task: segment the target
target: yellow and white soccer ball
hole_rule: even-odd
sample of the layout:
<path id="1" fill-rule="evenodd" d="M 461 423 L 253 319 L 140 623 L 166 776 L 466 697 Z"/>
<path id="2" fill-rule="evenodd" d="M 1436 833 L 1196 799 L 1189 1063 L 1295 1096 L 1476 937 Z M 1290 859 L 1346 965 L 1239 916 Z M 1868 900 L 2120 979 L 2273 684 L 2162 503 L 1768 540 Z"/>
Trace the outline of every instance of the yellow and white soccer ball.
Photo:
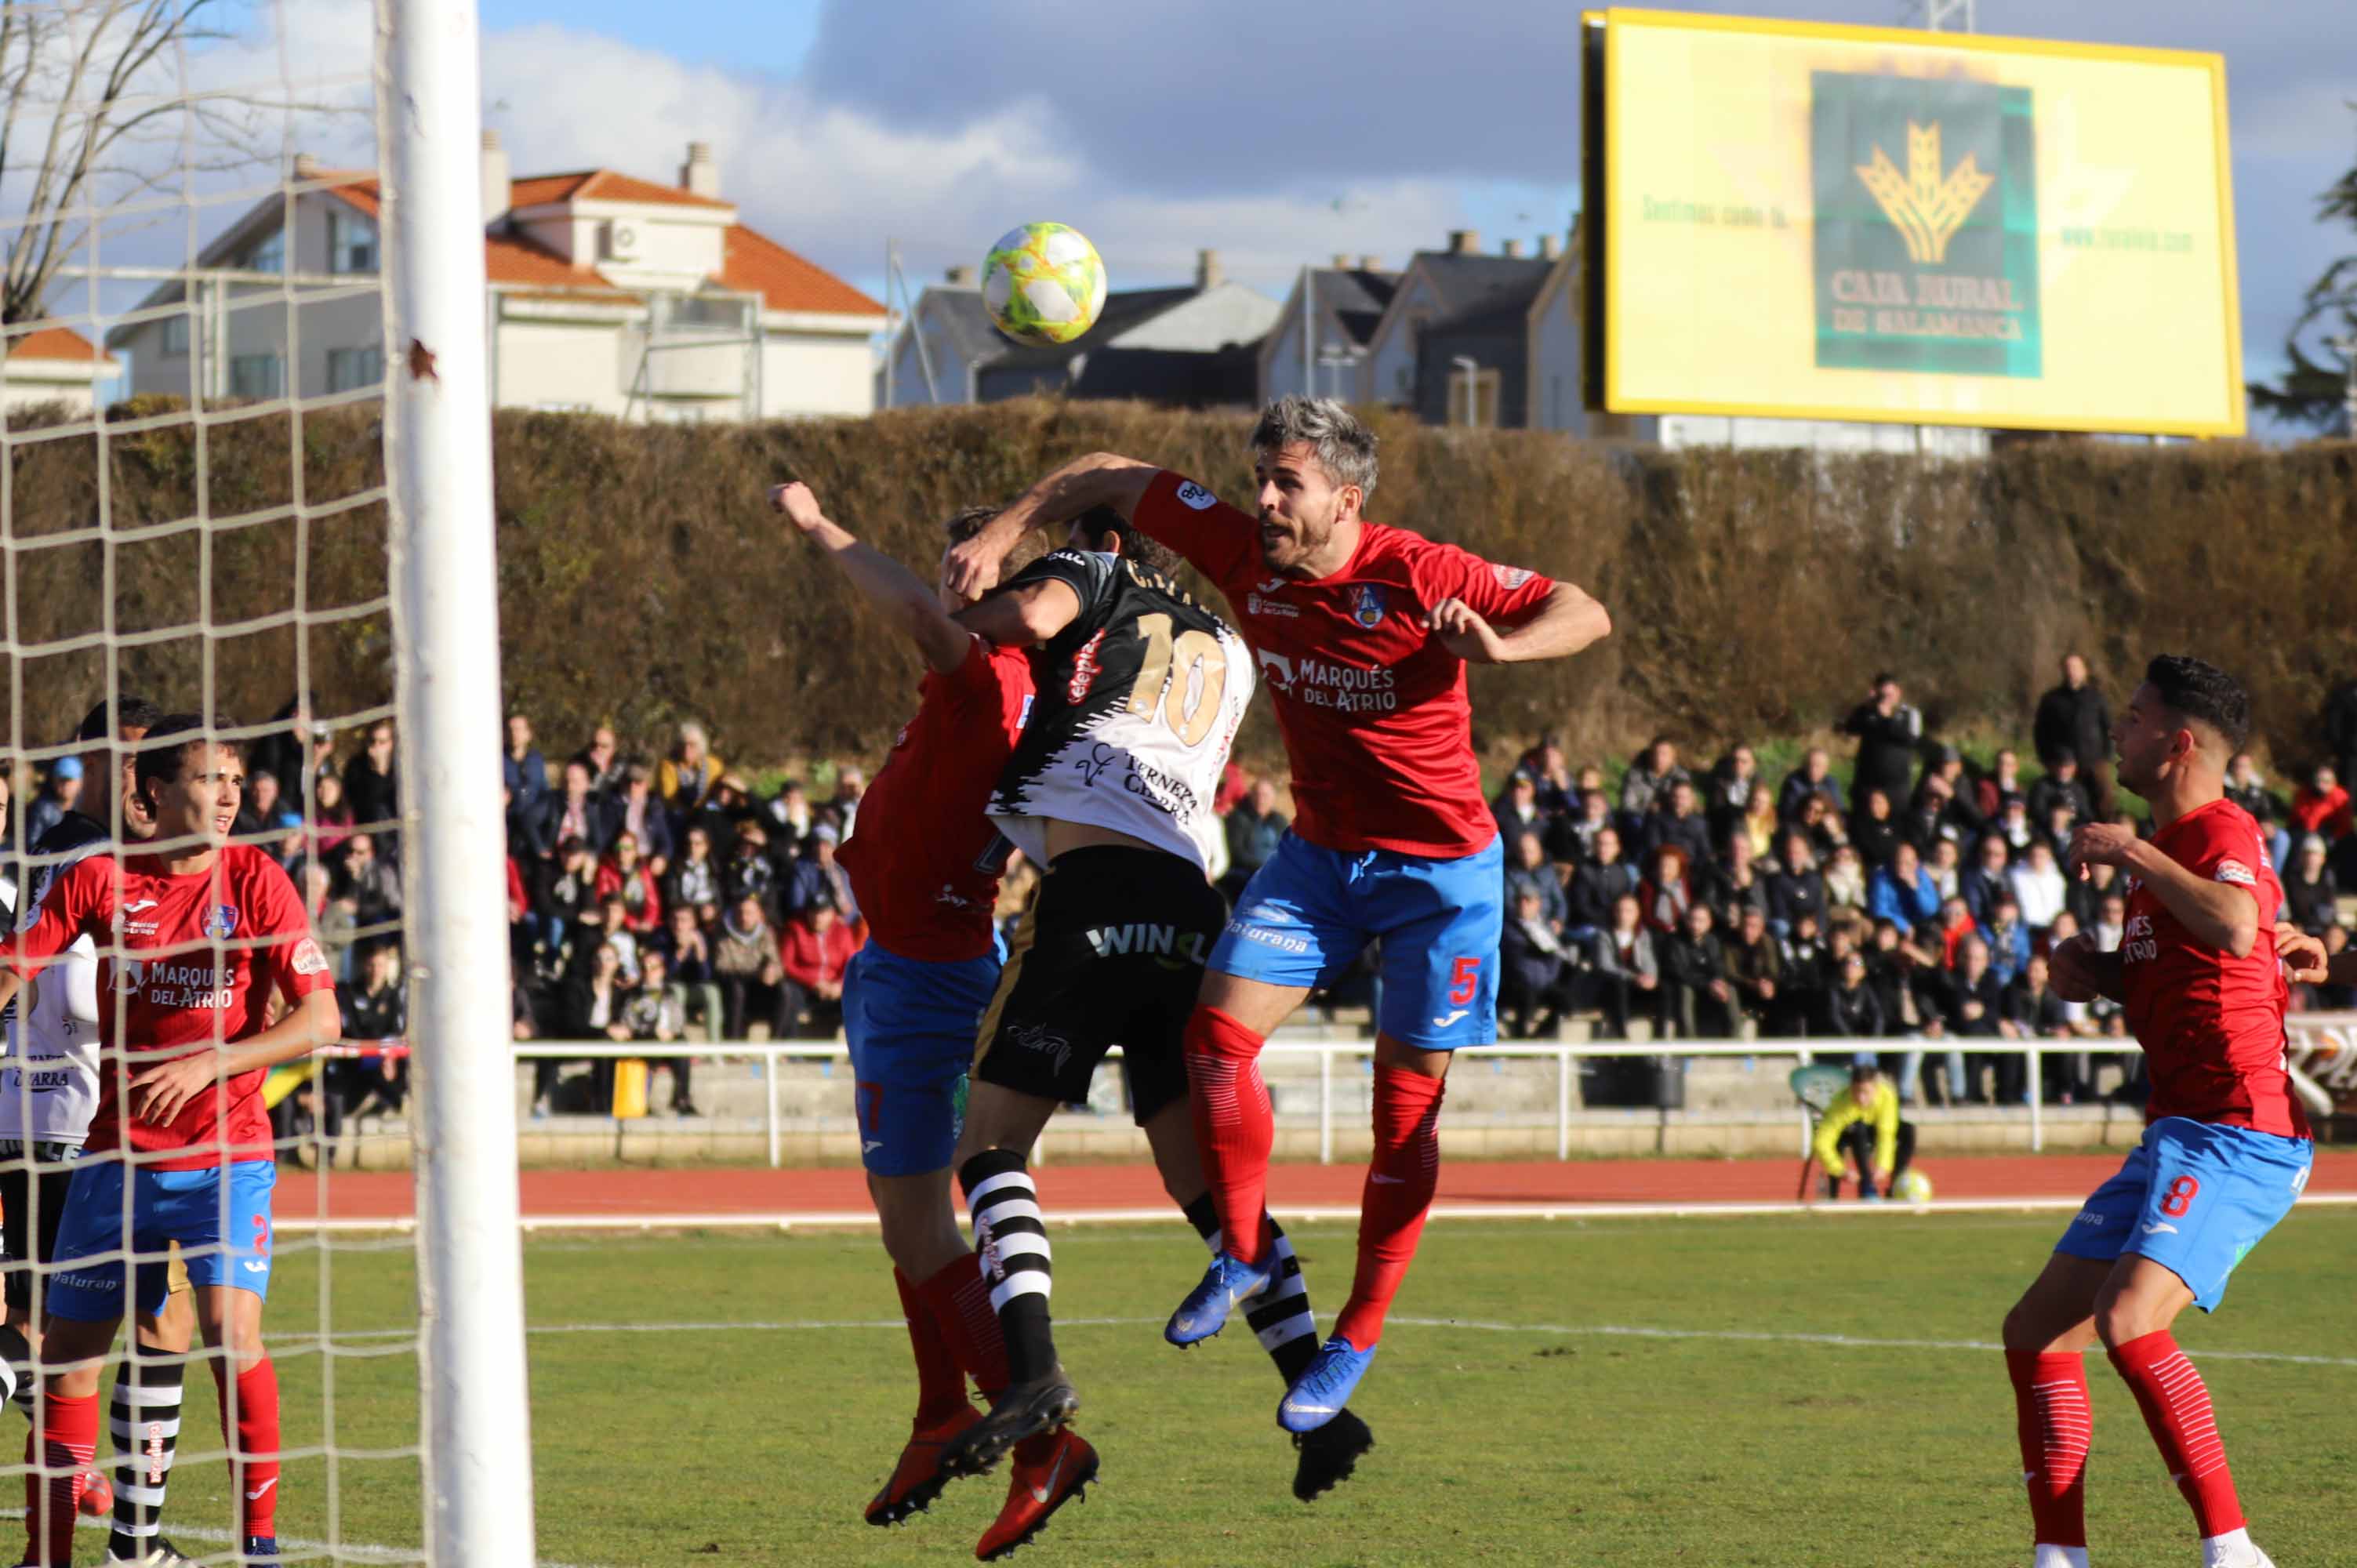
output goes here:
<path id="1" fill-rule="evenodd" d="M 986 311 L 998 330 L 1018 342 L 1034 345 L 1071 343 L 1093 327 L 1105 302 L 1108 284 L 1104 266 L 1096 248 L 1078 231 L 1058 222 L 1032 222 L 1009 231 L 989 249 L 983 267 L 982 294 Z"/>
<path id="2" fill-rule="evenodd" d="M 1895 1183 L 1892 1197 L 1895 1201 L 1909 1203 L 1926 1203 L 1933 1197 L 1933 1183 L 1921 1169 L 1910 1167 Z"/>

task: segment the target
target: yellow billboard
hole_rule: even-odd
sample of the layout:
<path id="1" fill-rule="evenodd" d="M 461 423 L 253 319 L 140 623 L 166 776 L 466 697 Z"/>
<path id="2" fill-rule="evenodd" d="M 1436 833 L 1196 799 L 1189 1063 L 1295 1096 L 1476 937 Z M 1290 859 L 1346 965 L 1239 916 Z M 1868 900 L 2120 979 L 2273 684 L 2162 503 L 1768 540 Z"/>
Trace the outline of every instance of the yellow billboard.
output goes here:
<path id="1" fill-rule="evenodd" d="M 1584 17 L 1586 179 L 1589 242 L 1590 399 L 1611 412 L 1708 413 L 2201 435 L 2241 435 L 2244 420 L 2222 59 L 2216 55 L 1614 9 Z"/>

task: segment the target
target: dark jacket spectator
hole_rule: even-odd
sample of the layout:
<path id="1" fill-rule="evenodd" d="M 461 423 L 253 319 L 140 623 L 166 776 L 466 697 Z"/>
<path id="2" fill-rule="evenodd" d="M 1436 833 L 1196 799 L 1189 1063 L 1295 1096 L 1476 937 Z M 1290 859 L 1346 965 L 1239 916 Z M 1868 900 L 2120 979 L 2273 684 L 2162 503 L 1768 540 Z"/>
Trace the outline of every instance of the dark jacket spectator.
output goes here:
<path id="1" fill-rule="evenodd" d="M 1723 947 L 1724 975 L 1734 989 L 1736 1004 L 1746 1016 L 1763 1023 L 1775 1004 L 1783 975 L 1781 950 L 1775 939 L 1766 930 L 1764 910 L 1756 908 L 1745 909 L 1742 921 Z"/>
<path id="2" fill-rule="evenodd" d="M 802 854 L 791 863 L 783 892 L 783 907 L 790 912 L 801 912 L 823 903 L 839 912 L 845 923 L 857 924 L 860 917 L 846 869 L 834 859 L 839 832 L 831 824 L 823 822 L 813 829 Z"/>
<path id="3" fill-rule="evenodd" d="M 1853 951 L 1843 958 L 1841 974 L 1835 984 L 1824 993 L 1817 1015 L 1819 1030 L 1829 1036 L 1859 1039 L 1880 1038 L 1886 1032 L 1886 1021 L 1879 997 L 1868 982 L 1868 966 L 1863 955 Z"/>
<path id="4" fill-rule="evenodd" d="M 1576 932 L 1600 930 L 1611 925 L 1613 905 L 1621 897 L 1637 893 L 1639 884 L 1634 869 L 1621 858 L 1619 832 L 1607 825 L 1596 834 L 1597 857 L 1575 870 L 1566 896 L 1566 928 Z"/>
<path id="5" fill-rule="evenodd" d="M 1223 828 L 1229 856 L 1229 869 L 1221 885 L 1232 900 L 1254 874 L 1275 854 L 1290 822 L 1276 810 L 1277 791 L 1273 780 L 1255 779 L 1246 799 L 1236 805 L 1224 819 Z"/>
<path id="6" fill-rule="evenodd" d="M 2337 923 L 2338 882 L 2332 871 L 2326 865 L 2326 850 L 2321 837 L 2311 833 L 2300 841 L 2293 865 L 2284 875 L 2282 883 L 2290 921 L 2312 935 L 2321 935 L 2325 928 Z"/>
<path id="7" fill-rule="evenodd" d="M 527 841 L 534 853 L 547 857 L 566 839 L 579 839 L 594 857 L 602 856 L 610 844 L 608 818 L 603 800 L 593 791 L 590 764 L 577 758 L 566 763 L 562 788 L 543 797 L 528 823 Z"/>
<path id="8" fill-rule="evenodd" d="M 713 857 L 709 834 L 700 828 L 691 828 L 686 834 L 686 845 L 683 855 L 673 862 L 664 875 L 664 894 L 667 904 L 717 908 L 725 899 L 726 891 L 723 866 Z"/>
<path id="9" fill-rule="evenodd" d="M 1674 844 L 1684 851 L 1690 867 L 1704 867 L 1710 860 L 1712 848 L 1709 823 L 1701 811 L 1698 797 L 1691 780 L 1680 779 L 1670 785 L 1665 801 L 1658 802 L 1655 811 L 1645 822 L 1642 855 L 1648 860 L 1664 844 Z"/>
<path id="10" fill-rule="evenodd" d="M 2065 907 L 2082 930 L 2098 924 L 2104 897 L 2121 894 L 2121 875 L 2117 868 L 2107 865 L 2097 865 L 2085 868 L 2085 875 L 2070 877 Z"/>
<path id="11" fill-rule="evenodd" d="M 1771 919 L 1789 929 L 1806 917 L 1814 917 L 1822 926 L 1828 913 L 1824 879 L 1815 864 L 1813 851 L 1803 833 L 1788 834 L 1781 868 L 1768 882 L 1769 914 Z"/>
<path id="12" fill-rule="evenodd" d="M 1507 844 L 1508 864 L 1503 875 L 1503 908 L 1511 913 L 1520 894 L 1527 890 L 1539 900 L 1539 915 L 1552 931 L 1560 935 L 1567 923 L 1567 902 L 1563 885 L 1553 865 L 1547 860 L 1538 833 L 1526 831 Z"/>
<path id="13" fill-rule="evenodd" d="M 1855 846 L 1869 872 L 1877 871 L 1888 864 L 1904 836 L 1891 809 L 1892 796 L 1878 788 L 1862 789 L 1848 824 L 1848 842 Z"/>
<path id="14" fill-rule="evenodd" d="M 1990 966 L 1986 947 L 1975 936 L 1959 944 L 1957 967 L 1947 975 L 1941 998 L 1948 1029 L 1951 1035 L 1966 1037 L 1996 1037 L 2002 1033 L 2003 988 Z"/>
<path id="15" fill-rule="evenodd" d="M 1853 790 L 1861 798 L 1868 789 L 1880 789 L 1894 803 L 1907 799 L 1914 780 L 1916 758 L 1923 730 L 1920 712 L 1903 702 L 1903 693 L 1895 677 L 1878 675 L 1871 696 L 1851 712 L 1841 726 L 1843 733 L 1857 737 L 1860 746 L 1854 774 Z"/>
<path id="16" fill-rule="evenodd" d="M 395 729 L 391 721 L 382 719 L 369 728 L 365 747 L 347 761 L 340 772 L 345 797 L 352 811 L 356 823 L 383 831 L 386 827 L 397 825 L 399 815 Z"/>
<path id="17" fill-rule="evenodd" d="M 1535 881 L 1527 879 L 1510 886 L 1501 938 L 1498 1011 L 1514 1037 L 1528 1038 L 1534 1032 L 1533 1015 L 1543 1010 L 1544 1017 L 1535 1032 L 1551 1033 L 1551 1023 L 1573 1004 L 1568 980 L 1574 967 L 1567 944 L 1540 909 L 1540 890 Z"/>
<path id="18" fill-rule="evenodd" d="M 2016 1037 L 2067 1038 L 2072 1035 L 2067 1005 L 2050 988 L 2047 960 L 2034 957 L 2005 990 L 2001 1011 L 2002 1021 L 2012 1026 Z"/>
<path id="19" fill-rule="evenodd" d="M 671 817 L 652 790 L 652 772 L 640 761 L 626 765 L 621 788 L 602 798 L 605 836 L 609 845 L 625 832 L 637 837 L 642 857 L 652 865 L 658 877 L 666 870 L 676 851 Z"/>
<path id="20" fill-rule="evenodd" d="M 398 866 L 378 852 L 377 834 L 355 833 L 343 846 L 342 875 L 339 882 L 339 896 L 348 897 L 354 903 L 356 923 L 364 928 L 383 925 L 399 919 L 404 903 Z"/>
<path id="21" fill-rule="evenodd" d="M 1756 910 L 1765 918 L 1769 913 L 1769 883 L 1752 860 L 1749 836 L 1739 829 L 1727 835 L 1722 854 L 1705 865 L 1710 897 L 1722 929 L 1730 931 L 1739 929 L 1745 911 Z"/>
<path id="22" fill-rule="evenodd" d="M 568 839 L 560 847 L 554 866 L 544 872 L 533 899 L 534 911 L 546 922 L 557 922 L 568 929 L 599 904 L 597 888 L 598 870 L 586 845 L 576 839 Z"/>
<path id="23" fill-rule="evenodd" d="M 1510 847 L 1523 832 L 1544 833 L 1548 816 L 1538 803 L 1536 780 L 1534 775 L 1518 768 L 1510 777 L 1505 790 L 1491 805 L 1492 814 L 1501 840 Z"/>
<path id="24" fill-rule="evenodd" d="M 1749 746 L 1738 744 L 1719 758 L 1709 772 L 1704 803 L 1706 814 L 1717 820 L 1723 812 L 1740 817 L 1749 805 L 1751 789 L 1758 780 L 1756 756 Z"/>
<path id="25" fill-rule="evenodd" d="M 2073 653 L 2063 660 L 2063 682 L 2043 694 L 2038 703 L 2033 723 L 2033 746 L 2041 762 L 2050 768 L 2061 756 L 2074 756 L 2083 770 L 2092 772 L 2109 758 L 2111 720 L 2104 695 L 2089 682 L 2085 661 Z"/>
<path id="26" fill-rule="evenodd" d="M 1690 1038 L 1726 1038 L 1734 1036 L 1736 990 L 1727 976 L 1726 950 L 1712 929 L 1713 918 L 1707 903 L 1696 903 L 1687 910 L 1680 929 L 1672 936 L 1660 958 L 1668 995 L 1665 1012 L 1680 1033 Z"/>
<path id="27" fill-rule="evenodd" d="M 1838 815 L 1846 812 L 1848 805 L 1838 781 L 1831 774 L 1829 754 L 1821 748 L 1813 748 L 1807 753 L 1802 766 L 1785 778 L 1778 795 L 1778 813 L 1788 825 L 1798 822 L 1806 800 L 1813 796 L 1823 798 L 1830 811 Z"/>
<path id="28" fill-rule="evenodd" d="M 2240 753 L 2232 759 L 2224 784 L 2224 795 L 2250 815 L 2264 828 L 2272 827 L 2284 816 L 2283 803 L 2269 790 L 2249 753 Z"/>
<path id="29" fill-rule="evenodd" d="M 2030 787 L 2027 803 L 2027 817 L 2033 829 L 2045 829 L 2057 805 L 2067 805 L 2072 811 L 2074 822 L 2083 822 L 2093 817 L 2094 809 L 2083 770 L 2074 754 L 2066 753 L 2050 763 L 2048 773 Z"/>
<path id="30" fill-rule="evenodd" d="M 1979 841 L 1973 862 L 1959 874 L 1958 893 L 1975 920 L 1985 923 L 1992 918 L 1996 898 L 2009 892 L 2008 873 L 2011 862 L 2010 849 L 2004 838 L 1987 834 Z"/>
<path id="31" fill-rule="evenodd" d="M 510 795 L 510 811 L 518 818 L 528 817 L 551 789 L 544 757 L 535 744 L 530 718 L 520 712 L 508 715 L 502 758 L 502 779 Z"/>
<path id="32" fill-rule="evenodd" d="M 722 869 L 724 902 L 733 907 L 748 897 L 759 899 L 767 907 L 776 877 L 776 869 L 769 855 L 767 835 L 758 822 L 749 821 L 737 824 L 734 837 L 735 849 Z"/>
<path id="33" fill-rule="evenodd" d="M 1559 865 L 1582 865 L 1595 859 L 1598 837 L 1608 831 L 1619 837 L 1608 798 L 1599 789 L 1583 792 L 1575 813 L 1549 819 L 1545 841 L 1550 858 Z"/>

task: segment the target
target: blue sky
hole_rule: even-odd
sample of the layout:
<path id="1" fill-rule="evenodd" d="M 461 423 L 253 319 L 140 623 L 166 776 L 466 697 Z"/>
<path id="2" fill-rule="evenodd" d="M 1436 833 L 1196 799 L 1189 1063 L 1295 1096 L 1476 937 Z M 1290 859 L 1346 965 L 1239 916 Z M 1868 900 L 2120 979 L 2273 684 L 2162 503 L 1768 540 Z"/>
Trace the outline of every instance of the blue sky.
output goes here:
<path id="1" fill-rule="evenodd" d="M 1100 242 L 1122 287 L 1183 279 L 1199 246 L 1220 249 L 1232 275 L 1279 295 L 1300 263 L 1346 250 L 1398 263 L 1458 226 L 1480 230 L 1486 243 L 1563 228 L 1577 199 L 1575 6 L 1550 0 L 1465 0 L 1443 11 L 1421 0 L 1173 1 L 1076 8 L 1049 0 L 483 0 L 487 94 L 521 171 L 600 163 L 669 179 L 688 138 L 716 142 L 728 194 L 754 224 L 877 293 L 884 240 L 897 236 L 919 286 L 1017 220 L 1045 216 L 1074 222 Z M 2299 292 L 2352 239 L 2315 223 L 2315 197 L 2357 154 L 2357 53 L 2345 45 L 2349 0 L 2251 0 L 2231 10 L 2206 0 L 1979 0 L 1979 30 L 2221 51 L 2228 58 L 2246 355 L 2253 374 L 2275 370 Z M 1880 25 L 1906 24 L 1906 0 L 1695 0 L 1689 8 Z"/>

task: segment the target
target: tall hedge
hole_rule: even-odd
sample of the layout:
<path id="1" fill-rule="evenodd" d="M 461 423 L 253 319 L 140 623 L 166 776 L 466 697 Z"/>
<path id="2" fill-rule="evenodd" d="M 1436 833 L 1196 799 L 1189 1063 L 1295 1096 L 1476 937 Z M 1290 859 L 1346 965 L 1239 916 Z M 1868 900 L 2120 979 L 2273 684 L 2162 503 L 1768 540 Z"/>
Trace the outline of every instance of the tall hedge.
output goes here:
<path id="1" fill-rule="evenodd" d="M 2158 649 L 2194 650 L 2243 675 L 2277 756 L 2302 757 L 2324 689 L 2357 670 L 2357 446 L 2150 448 L 2077 441 L 2029 444 L 1974 464 L 1757 452 L 1613 453 L 1537 434 L 1444 432 L 1386 414 L 1374 516 L 1586 585 L 1611 609 L 1616 635 L 1594 653 L 1562 664 L 1475 671 L 1476 719 L 1485 742 L 1555 728 L 1582 751 L 1623 747 L 1657 727 L 1700 743 L 1822 726 L 1884 665 L 1900 671 L 1936 725 L 2019 724 L 2066 649 L 2080 649 L 2116 689 Z M 680 717 L 702 717 L 732 761 L 881 753 L 909 707 L 918 663 L 762 505 L 766 484 L 807 478 L 840 521 L 930 575 L 941 547 L 936 521 L 963 504 L 1005 499 L 1058 461 L 1103 447 L 1178 467 L 1248 504 L 1247 416 L 1038 400 L 806 424 L 638 427 L 580 415 L 500 413 L 494 424 L 504 675 L 508 699 L 532 711 L 553 748 L 609 718 L 633 744 L 655 747 Z M 113 631 L 154 635 L 209 619 L 235 636 L 135 636 L 121 651 L 125 681 L 192 700 L 210 660 L 221 703 L 248 716 L 274 712 L 295 689 L 298 647 L 327 712 L 359 712 L 389 691 L 381 482 L 373 414 L 350 409 L 306 417 L 297 441 L 282 415 L 145 431 L 107 441 L 111 532 L 101 529 L 95 442 L 18 430 L 7 456 L 13 647 L 67 641 L 109 626 L 102 568 L 113 558 Z M 101 679 L 100 650 L 82 647 L 19 659 L 25 736 L 59 736 Z M 1243 745 L 1265 754 L 1275 743 L 1263 711 Z M 332 515 L 287 516 L 299 475 L 303 500 Z M 201 516 L 235 524 L 206 533 L 171 526 Z"/>

